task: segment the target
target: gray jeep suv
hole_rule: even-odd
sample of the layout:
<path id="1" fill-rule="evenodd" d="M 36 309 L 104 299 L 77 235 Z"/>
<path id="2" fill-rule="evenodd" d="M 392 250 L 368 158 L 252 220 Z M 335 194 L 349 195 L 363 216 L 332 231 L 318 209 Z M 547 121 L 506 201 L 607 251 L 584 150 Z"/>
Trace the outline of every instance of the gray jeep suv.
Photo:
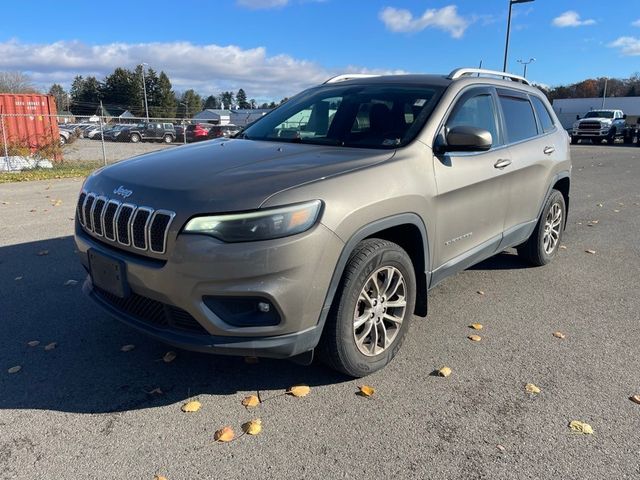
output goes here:
<path id="1" fill-rule="evenodd" d="M 512 246 L 533 265 L 545 265 L 556 256 L 565 225 L 569 199 L 571 165 L 568 138 L 544 96 L 521 77 L 494 71 L 459 69 L 448 75 L 340 76 L 302 92 L 231 139 L 214 140 L 143 155 L 98 170 L 86 179 L 77 204 L 76 239 L 81 261 L 89 273 L 83 291 L 114 317 L 164 342 L 185 349 L 225 354 L 311 360 L 315 351 L 329 365 L 351 376 L 364 376 L 386 365 L 398 352 L 413 317 L 427 314 L 427 291 L 443 279 Z"/>

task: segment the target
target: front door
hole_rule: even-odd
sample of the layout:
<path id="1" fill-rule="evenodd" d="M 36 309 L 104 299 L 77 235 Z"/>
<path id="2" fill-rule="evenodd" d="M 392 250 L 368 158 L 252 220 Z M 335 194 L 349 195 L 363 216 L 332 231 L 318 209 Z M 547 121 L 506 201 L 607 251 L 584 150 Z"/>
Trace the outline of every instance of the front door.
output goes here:
<path id="1" fill-rule="evenodd" d="M 483 152 L 448 152 L 433 158 L 437 192 L 435 209 L 436 215 L 436 237 L 433 284 L 454 271 L 460 270 L 493 253 L 500 243 L 507 206 L 505 199 L 505 188 L 504 175 L 509 168 L 510 156 L 509 149 L 505 147 L 493 87 L 476 87 L 465 92 L 461 95 L 448 115 L 438 136 L 445 139 L 447 130 L 457 126 L 472 126 L 489 131 L 492 136 L 492 148 Z"/>

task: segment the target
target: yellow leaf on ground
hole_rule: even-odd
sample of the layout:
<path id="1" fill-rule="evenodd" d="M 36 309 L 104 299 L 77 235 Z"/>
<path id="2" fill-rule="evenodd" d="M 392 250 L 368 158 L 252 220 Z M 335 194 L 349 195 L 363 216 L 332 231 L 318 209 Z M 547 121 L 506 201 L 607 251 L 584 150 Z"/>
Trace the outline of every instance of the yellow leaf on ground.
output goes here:
<path id="1" fill-rule="evenodd" d="M 591 249 L 587 249 L 586 251 L 585 249 L 585 253 L 591 254 L 595 254 L 596 252 L 596 251 Z"/>
<path id="2" fill-rule="evenodd" d="M 26 344 L 30 347 L 35 347 L 39 345 L 40 343 L 40 341 L 36 340 L 32 340 L 34 341 L 30 341 Z"/>
<path id="3" fill-rule="evenodd" d="M 375 393 L 375 389 L 370 386 L 364 385 L 358 387 L 360 395 L 366 397 L 370 397 Z"/>
<path id="4" fill-rule="evenodd" d="M 438 370 L 438 374 L 443 377 L 448 377 L 450 376 L 452 372 L 451 368 L 444 366 L 446 367 L 443 367 Z"/>
<path id="5" fill-rule="evenodd" d="M 579 421 L 574 420 L 569 423 L 569 427 L 573 432 L 583 434 L 593 434 L 594 432 L 593 428 L 589 424 Z"/>
<path id="6" fill-rule="evenodd" d="M 233 440 L 235 436 L 235 434 L 233 430 L 229 427 L 223 427 L 223 428 L 216 431 L 214 435 L 214 440 L 217 442 L 229 442 Z"/>
<path id="7" fill-rule="evenodd" d="M 309 394 L 310 392 L 310 387 L 309 387 L 305 385 L 297 385 L 289 388 L 286 393 L 287 393 L 295 397 L 303 397 Z"/>
<path id="8" fill-rule="evenodd" d="M 135 345 L 131 344 L 127 344 L 127 345 L 122 346 L 120 350 L 123 352 L 128 352 L 133 350 L 134 348 L 135 350 Z"/>
<path id="9" fill-rule="evenodd" d="M 184 404 L 181 408 L 182 411 L 188 413 L 197 412 L 201 407 L 201 403 L 198 401 L 193 400 L 195 401 L 190 401 Z"/>
<path id="10" fill-rule="evenodd" d="M 536 394 L 540 393 L 541 389 L 534 384 L 530 383 L 527 383 L 525 387 L 526 392 L 534 394 Z"/>
<path id="11" fill-rule="evenodd" d="M 553 333 L 553 336 L 560 339 L 565 339 L 566 335 L 563 333 L 559 331 L 557 331 Z"/>
<path id="12" fill-rule="evenodd" d="M 469 334 L 468 339 L 474 342 L 478 342 L 481 341 L 481 337 L 478 335 L 470 335 Z"/>
<path id="13" fill-rule="evenodd" d="M 167 351 L 163 357 L 163 361 L 166 363 L 170 363 L 170 362 L 174 361 L 177 356 L 177 354 L 173 351 Z"/>
<path id="14" fill-rule="evenodd" d="M 481 290 L 479 290 L 478 289 L 477 294 L 481 295 L 485 295 L 485 292 Z"/>
<path id="15" fill-rule="evenodd" d="M 15 366 L 8 369 L 8 373 L 12 374 L 16 373 L 20 371 L 22 367 L 18 365 L 19 366 Z"/>
<path id="16" fill-rule="evenodd" d="M 45 351 L 49 351 L 55 349 L 57 346 L 57 342 L 52 342 L 48 344 L 47 344 L 44 348 Z"/>
<path id="17" fill-rule="evenodd" d="M 568 248 L 564 245 L 560 245 L 562 246 L 559 246 L 559 249 L 565 250 Z"/>
<path id="18" fill-rule="evenodd" d="M 262 430 L 261 419 L 255 419 L 250 421 L 243 424 L 242 427 L 243 432 L 244 432 L 249 435 L 258 435 Z"/>
<path id="19" fill-rule="evenodd" d="M 632 401 L 637 404 L 640 404 L 640 395 L 635 395 L 631 397 L 630 396 L 631 401 Z"/>
<path id="20" fill-rule="evenodd" d="M 160 475 L 154 475 L 154 480 L 168 480 L 167 477 Z"/>
<path id="21" fill-rule="evenodd" d="M 255 407 L 260 404 L 260 402 L 259 398 L 255 395 L 249 395 L 242 400 L 242 405 L 248 408 L 253 407 Z"/>
<path id="22" fill-rule="evenodd" d="M 472 323 L 469 327 L 475 330 L 481 330 L 483 327 L 483 325 L 479 323 Z"/>

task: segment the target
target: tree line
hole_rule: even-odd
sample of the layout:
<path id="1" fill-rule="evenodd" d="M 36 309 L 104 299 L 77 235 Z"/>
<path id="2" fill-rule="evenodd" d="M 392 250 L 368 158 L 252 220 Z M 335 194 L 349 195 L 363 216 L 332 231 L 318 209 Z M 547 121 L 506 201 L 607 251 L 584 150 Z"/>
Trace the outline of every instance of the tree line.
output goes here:
<path id="1" fill-rule="evenodd" d="M 542 89 L 546 94 L 550 100 L 558 99 L 577 98 L 591 98 L 602 97 L 605 93 L 605 84 L 606 86 L 606 97 L 633 97 L 640 96 L 640 74 L 636 73 L 628 78 L 621 79 L 615 78 L 607 78 L 603 77 L 595 79 L 589 79 L 568 85 L 557 86 L 550 89 Z"/>

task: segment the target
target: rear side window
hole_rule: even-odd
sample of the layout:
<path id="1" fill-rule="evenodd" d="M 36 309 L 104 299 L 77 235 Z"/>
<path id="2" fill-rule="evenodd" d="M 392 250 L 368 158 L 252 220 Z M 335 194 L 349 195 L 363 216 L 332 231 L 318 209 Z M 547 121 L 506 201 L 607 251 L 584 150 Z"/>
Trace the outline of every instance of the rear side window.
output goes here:
<path id="1" fill-rule="evenodd" d="M 507 132 L 508 143 L 513 143 L 535 137 L 538 133 L 535 117 L 531 104 L 527 99 L 499 95 Z"/>
<path id="2" fill-rule="evenodd" d="M 533 96 L 532 95 L 531 99 L 537 115 L 539 119 L 544 133 L 548 133 L 554 129 L 554 125 L 553 120 L 544 104 L 540 98 Z"/>

